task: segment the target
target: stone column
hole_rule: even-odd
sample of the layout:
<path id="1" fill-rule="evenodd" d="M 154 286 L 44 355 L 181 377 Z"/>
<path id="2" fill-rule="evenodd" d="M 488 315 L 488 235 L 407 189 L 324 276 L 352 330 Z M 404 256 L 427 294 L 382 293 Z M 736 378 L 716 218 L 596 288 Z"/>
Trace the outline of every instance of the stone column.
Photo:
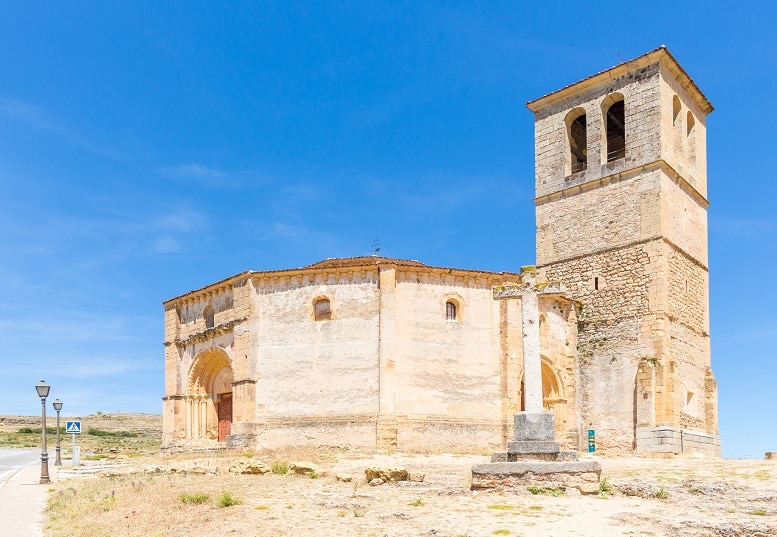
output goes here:
<path id="1" fill-rule="evenodd" d="M 185 412 L 186 440 L 190 440 L 193 438 L 193 434 L 192 419 L 193 421 L 192 412 L 192 401 L 191 396 L 185 396 L 184 404 Z"/>
<path id="2" fill-rule="evenodd" d="M 524 289 L 521 302 L 522 311 L 524 381 L 524 397 L 525 411 L 536 413 L 543 411 L 542 381 L 541 370 L 539 315 L 539 302 L 533 277 L 523 279 L 527 285 Z"/>
<path id="3" fill-rule="evenodd" d="M 208 409 L 207 405 L 208 401 L 208 395 L 200 395 L 200 414 L 201 418 L 200 423 L 200 437 L 203 439 L 207 439 L 207 413 Z"/>
<path id="4" fill-rule="evenodd" d="M 555 460 L 560 450 L 555 438 L 555 418 L 552 412 L 544 411 L 542 393 L 541 356 L 539 320 L 539 301 L 535 267 L 524 267 L 521 272 L 522 286 L 521 301 L 523 334 L 524 394 L 525 411 L 517 413 L 514 417 L 514 440 L 508 443 L 508 460 L 517 460 L 521 458 Z"/>

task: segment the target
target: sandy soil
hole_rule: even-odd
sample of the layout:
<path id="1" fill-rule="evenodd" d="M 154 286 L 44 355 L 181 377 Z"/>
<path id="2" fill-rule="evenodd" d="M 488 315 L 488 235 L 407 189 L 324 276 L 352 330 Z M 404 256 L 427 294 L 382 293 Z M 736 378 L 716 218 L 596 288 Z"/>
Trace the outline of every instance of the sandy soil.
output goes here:
<path id="1" fill-rule="evenodd" d="M 603 535 L 656 536 L 756 536 L 777 535 L 777 461 L 631 458 L 602 460 L 605 476 L 614 493 L 598 496 L 534 495 L 529 492 L 471 491 L 469 485 L 471 464 L 487 462 L 484 456 L 454 455 L 377 455 L 335 454 L 318 461 L 320 476 L 313 478 L 288 474 L 238 475 L 227 472 L 236 461 L 263 461 L 271 465 L 271 456 L 250 458 L 233 456 L 164 457 L 135 461 L 107 477 L 59 481 L 52 490 L 46 535 L 102 535 L 213 536 L 234 535 L 257 536 L 422 536 L 595 536 Z M 425 476 L 424 481 L 368 486 L 363 478 L 366 467 L 400 467 Z M 209 495 L 203 504 L 182 503 L 180 493 Z M 219 506 L 219 498 L 227 491 L 241 503 L 227 507 Z M 353 475 L 353 482 L 338 481 L 336 476 Z M 147 473 L 156 466 L 162 472 Z"/>

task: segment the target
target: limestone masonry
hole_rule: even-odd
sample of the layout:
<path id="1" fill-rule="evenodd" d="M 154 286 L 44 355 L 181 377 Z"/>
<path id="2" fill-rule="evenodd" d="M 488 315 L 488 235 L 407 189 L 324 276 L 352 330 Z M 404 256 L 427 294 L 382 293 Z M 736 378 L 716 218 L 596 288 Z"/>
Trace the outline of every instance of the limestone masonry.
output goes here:
<path id="1" fill-rule="evenodd" d="M 719 457 L 716 383 L 710 365 L 707 239 L 706 117 L 714 108 L 670 53 L 663 47 L 526 104 L 535 116 L 537 265 L 502 273 L 429 266 L 419 262 L 373 256 L 326 260 L 303 268 L 261 272 L 247 271 L 165 302 L 165 356 L 164 447 L 170 449 L 227 445 L 254 448 L 301 444 L 422 451 L 500 451 L 513 439 L 513 415 L 524 409 L 525 390 L 540 389 L 530 381 L 541 376 L 543 407 L 555 414 L 556 440 L 564 450 L 585 450 L 589 428 L 596 431 L 597 450 L 615 453 L 697 453 Z M 535 353 L 539 344 L 541 371 L 525 385 L 523 355 Z M 522 291 L 530 283 L 540 290 L 528 304 Z"/>

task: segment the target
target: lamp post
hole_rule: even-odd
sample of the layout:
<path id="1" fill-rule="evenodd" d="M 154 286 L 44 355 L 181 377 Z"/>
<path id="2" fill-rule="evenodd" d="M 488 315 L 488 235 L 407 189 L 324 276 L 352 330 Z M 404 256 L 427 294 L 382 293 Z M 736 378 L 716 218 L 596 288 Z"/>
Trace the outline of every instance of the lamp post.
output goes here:
<path id="1" fill-rule="evenodd" d="M 56 446 L 56 453 L 55 466 L 62 466 L 61 458 L 60 435 L 60 412 L 62 408 L 63 404 L 59 399 L 56 399 L 53 406 L 57 413 Z"/>
<path id="2" fill-rule="evenodd" d="M 37 395 L 41 398 L 42 410 L 42 442 L 41 465 L 41 474 L 39 484 L 46 484 L 50 483 L 48 468 L 48 458 L 46 438 L 46 410 L 45 401 L 49 394 L 50 386 L 42 380 L 36 386 Z"/>

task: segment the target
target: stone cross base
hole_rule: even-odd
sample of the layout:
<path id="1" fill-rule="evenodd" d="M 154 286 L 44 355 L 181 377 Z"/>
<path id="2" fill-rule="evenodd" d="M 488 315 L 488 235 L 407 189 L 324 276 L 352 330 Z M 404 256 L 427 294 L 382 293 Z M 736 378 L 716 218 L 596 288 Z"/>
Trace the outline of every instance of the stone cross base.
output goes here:
<path id="1" fill-rule="evenodd" d="M 472 469 L 472 489 L 493 489 L 502 490 L 506 489 L 521 492 L 532 486 L 544 488 L 562 490 L 568 494 L 572 492 L 578 492 L 582 494 L 597 494 L 599 490 L 599 483 L 601 472 L 601 464 L 597 461 L 552 462 L 539 461 L 525 462 L 490 463 L 474 465 Z"/>
<path id="2" fill-rule="evenodd" d="M 508 443 L 507 455 L 506 460 L 513 461 L 526 459 L 545 460 L 558 460 L 560 449 L 558 444 L 555 440 L 555 415 L 551 412 L 520 412 L 514 415 L 514 440 Z"/>

